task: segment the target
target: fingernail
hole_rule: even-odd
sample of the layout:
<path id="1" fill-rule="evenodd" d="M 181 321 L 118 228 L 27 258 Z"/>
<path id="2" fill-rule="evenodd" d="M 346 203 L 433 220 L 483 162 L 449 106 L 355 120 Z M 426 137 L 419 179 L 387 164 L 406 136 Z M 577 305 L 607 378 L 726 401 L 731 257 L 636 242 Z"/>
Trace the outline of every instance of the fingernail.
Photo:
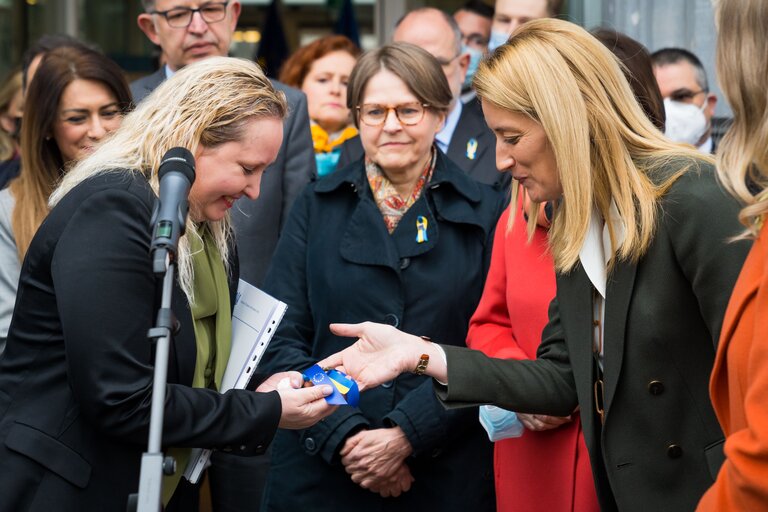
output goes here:
<path id="1" fill-rule="evenodd" d="M 328 385 L 324 385 L 320 388 L 322 388 L 322 393 L 326 396 L 332 394 L 333 390 L 334 389 L 330 386 Z"/>

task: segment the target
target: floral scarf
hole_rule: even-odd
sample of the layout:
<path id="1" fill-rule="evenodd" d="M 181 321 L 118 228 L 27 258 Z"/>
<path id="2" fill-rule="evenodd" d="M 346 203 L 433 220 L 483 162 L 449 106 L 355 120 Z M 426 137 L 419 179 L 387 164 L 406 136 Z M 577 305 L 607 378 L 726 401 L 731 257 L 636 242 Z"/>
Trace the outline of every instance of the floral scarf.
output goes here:
<path id="1" fill-rule="evenodd" d="M 382 215 L 386 226 L 390 235 L 394 232 L 400 220 L 410 207 L 420 198 L 424 185 L 431 180 L 436 160 L 436 152 L 433 146 L 430 159 L 409 196 L 404 198 L 399 195 L 395 187 L 377 164 L 371 161 L 366 156 L 365 165 L 367 178 L 373 194 L 374 200 Z"/>

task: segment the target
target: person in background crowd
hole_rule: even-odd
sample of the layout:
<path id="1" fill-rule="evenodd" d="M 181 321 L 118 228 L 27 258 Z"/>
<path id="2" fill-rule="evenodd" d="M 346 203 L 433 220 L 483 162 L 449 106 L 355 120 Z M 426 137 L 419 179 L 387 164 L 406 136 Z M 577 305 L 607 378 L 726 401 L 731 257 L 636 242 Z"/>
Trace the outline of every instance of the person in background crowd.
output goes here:
<path id="1" fill-rule="evenodd" d="M 19 70 L 9 74 L 6 80 L 0 84 L 0 190 L 4 189 L 6 184 L 18 174 L 19 168 L 19 141 L 21 122 L 23 95 L 22 90 L 22 74 Z"/>
<path id="2" fill-rule="evenodd" d="M 665 48 L 656 51 L 651 55 L 656 79 L 663 98 L 666 116 L 666 127 L 665 134 L 673 141 L 694 145 L 702 152 L 715 154 L 718 141 L 713 136 L 712 122 L 718 98 L 709 91 L 708 79 L 702 63 L 696 55 L 682 48 Z"/>
<path id="3" fill-rule="evenodd" d="M 660 131 L 664 132 L 666 119 L 663 99 L 655 77 L 651 57 L 648 51 L 642 44 L 626 35 L 608 28 L 599 28 L 592 31 L 592 35 L 594 36 L 618 57 L 624 66 L 624 74 L 632 89 L 639 104 L 648 118 Z"/>
<path id="4" fill-rule="evenodd" d="M 503 199 L 489 186 L 472 181 L 435 147 L 434 141 L 453 98 L 441 66 L 428 52 L 408 43 L 393 43 L 362 55 L 350 77 L 348 99 L 365 152 L 365 158 L 307 187 L 294 206 L 265 283 L 265 290 L 289 305 L 261 364 L 264 371 L 303 370 L 342 347 L 345 342 L 328 331 L 328 322 L 340 318 L 358 322 L 371 317 L 417 331 L 432 329 L 448 344 L 464 346 L 467 324 L 479 298 L 489 262 L 493 232 Z M 361 396 L 359 407 L 342 407 L 314 427 L 298 432 L 280 431 L 276 437 L 262 510 L 273 512 L 305 510 L 470 510 L 489 511 L 494 509 L 491 463 L 492 448 L 477 421 L 477 408 L 447 412 L 436 399 L 427 379 L 406 375 Z"/>
<path id="5" fill-rule="evenodd" d="M 32 44 L 24 53 L 22 57 L 22 90 L 24 95 L 39 65 L 46 53 L 52 50 L 64 47 L 72 47 L 89 50 L 99 51 L 97 48 L 68 35 L 62 34 L 45 34 Z"/>
<path id="6" fill-rule="evenodd" d="M 318 175 L 323 176 L 335 171 L 341 151 L 341 144 L 357 134 L 346 101 L 347 85 L 349 76 L 361 51 L 351 40 L 341 35 L 331 35 L 319 39 L 298 49 L 284 64 L 279 77 L 281 81 L 287 85 L 298 88 L 306 94 Z"/>
<path id="7" fill-rule="evenodd" d="M 19 297 L 4 356 L 0 360 L 0 511 L 37 511 L 124 510 L 128 495 L 138 490 L 141 457 L 149 431 L 154 355 L 147 333 L 155 320 L 159 284 L 150 264 L 150 217 L 157 201 L 158 171 L 162 157 L 172 147 L 186 147 L 194 154 L 196 178 L 189 194 L 190 208 L 185 235 L 179 242 L 172 306 L 180 324 L 171 346 L 164 411 L 163 442 L 183 469 L 187 447 L 223 448 L 232 445 L 239 453 L 262 452 L 277 428 L 305 428 L 335 410 L 323 400 L 331 388 L 296 389 L 303 381 L 298 373 L 273 375 L 256 390 L 217 391 L 230 353 L 232 284 L 238 280 L 227 216 L 234 195 L 258 196 L 261 174 L 278 153 L 287 104 L 255 64 L 243 60 L 218 58 L 188 66 L 124 119 L 122 127 L 94 153 L 78 162 L 51 197 L 52 210 L 31 242 L 20 280 Z M 164 504 L 175 495 L 167 510 L 194 510 L 194 501 L 179 506 L 178 472 L 163 482 Z M 50 84 L 44 78 L 58 50 L 47 53 L 30 87 L 28 99 Z M 22 140 L 37 126 L 34 115 L 25 119 Z"/>
<path id="8" fill-rule="evenodd" d="M 475 83 L 489 125 L 497 135 L 498 167 L 512 173 L 532 200 L 527 212 L 529 233 L 534 232 L 541 201 L 555 202 L 548 240 L 556 272 L 557 291 L 535 360 L 492 359 L 477 351 L 432 343 L 382 324 L 331 325 L 335 335 L 361 338 L 351 347 L 318 363 L 324 366 L 342 365 L 364 390 L 417 367 L 446 385 L 436 385 L 437 393 L 450 409 L 486 402 L 517 412 L 566 416 L 579 409 L 601 511 L 692 510 L 713 480 L 723 460 L 723 437 L 709 400 L 707 386 L 727 300 L 750 244 L 728 242 L 740 229 L 735 217 L 739 205 L 725 194 L 716 179 L 712 158 L 687 146 L 670 142 L 644 115 L 614 55 L 582 27 L 558 19 L 541 19 L 526 23 L 479 68 Z"/>
<path id="9" fill-rule="evenodd" d="M 393 34 L 393 41 L 410 43 L 420 47 L 437 59 L 448 81 L 452 97 L 444 124 L 436 137 L 436 146 L 472 178 L 480 182 L 493 185 L 503 196 L 508 197 L 510 177 L 496 171 L 493 147 L 493 136 L 486 124 L 477 101 L 471 101 L 465 105 L 460 100 L 461 89 L 469 62 L 469 55 L 462 51 L 461 33 L 454 19 L 443 11 L 426 6 L 409 12 L 399 21 Z M 362 158 L 364 152 L 359 138 L 354 138 L 343 145 L 339 166 L 347 165 Z"/>
<path id="10" fill-rule="evenodd" d="M 48 201 L 54 186 L 75 163 L 92 152 L 100 140 L 119 126 L 123 116 L 132 107 L 130 91 L 119 66 L 100 53 L 82 46 L 65 46 L 46 53 L 35 73 L 27 91 L 21 138 L 21 172 L 0 195 L 0 350 L 7 335 L 15 302 L 21 264 L 33 237 L 49 210 Z"/>
<path id="11" fill-rule="evenodd" d="M 768 505 L 768 410 L 766 404 L 768 389 L 768 233 L 764 220 L 768 214 L 768 107 L 764 78 L 768 75 L 768 63 L 765 58 L 768 48 L 764 27 L 768 21 L 768 3 L 761 0 L 721 0 L 716 7 L 716 23 L 718 30 L 716 57 L 717 73 L 721 88 L 733 112 L 733 122 L 718 149 L 718 169 L 723 185 L 744 205 L 738 216 L 746 229 L 744 235 L 755 240 L 732 294 L 725 317 L 709 388 L 716 414 L 726 436 L 725 447 L 726 459 L 713 486 L 705 493 L 697 508 L 697 512 L 733 512 L 765 510 Z"/>
<path id="12" fill-rule="evenodd" d="M 561 8 L 562 0 L 496 0 L 494 14 L 488 48 L 490 53 L 507 41 L 511 34 L 522 24 L 531 20 L 557 16 Z"/>
<path id="13" fill-rule="evenodd" d="M 482 0 L 469 0 L 454 12 L 453 17 L 461 31 L 463 48 L 471 57 L 462 87 L 461 102 L 466 103 L 475 98 L 475 94 L 472 88 L 472 81 L 480 61 L 488 52 L 488 45 L 494 12 L 494 8 Z"/>

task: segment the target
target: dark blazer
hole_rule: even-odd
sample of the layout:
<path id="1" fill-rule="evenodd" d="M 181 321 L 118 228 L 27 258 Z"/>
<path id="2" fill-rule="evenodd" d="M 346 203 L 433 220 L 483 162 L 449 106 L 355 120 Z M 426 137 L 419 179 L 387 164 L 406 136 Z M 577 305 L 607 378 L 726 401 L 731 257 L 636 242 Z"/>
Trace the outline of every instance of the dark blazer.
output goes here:
<path id="1" fill-rule="evenodd" d="M 468 322 L 481 294 L 489 261 L 494 227 L 501 210 L 501 200 L 491 188 L 471 180 L 443 156 L 439 155 L 432 180 L 390 236 L 376 205 L 361 162 L 331 174 L 308 186 L 293 208 L 265 283 L 265 291 L 288 303 L 288 309 L 261 364 L 268 373 L 281 369 L 303 370 L 352 342 L 329 333 L 330 322 L 356 322 L 371 320 L 391 323 L 411 332 L 438 332 L 441 340 L 464 347 Z M 299 432 L 280 431 L 273 447 L 272 465 L 262 505 L 267 511 L 326 510 L 494 510 L 491 446 L 478 422 L 477 409 L 446 411 L 435 398 L 429 380 L 413 375 L 406 375 L 362 395 L 359 408 L 343 407 L 313 427 Z M 412 489 L 398 498 L 385 499 L 354 484 L 338 461 L 338 453 L 348 436 L 362 428 L 381 428 L 399 424 L 415 450 L 408 462 L 415 479 Z M 417 216 L 428 218 L 427 242 L 415 241 Z"/>
<path id="2" fill-rule="evenodd" d="M 316 174 L 316 165 L 310 130 L 306 96 L 301 92 L 272 79 L 272 85 L 285 94 L 289 108 L 289 114 L 284 121 L 283 141 L 275 162 L 266 169 L 262 177 L 260 197 L 252 201 L 245 197 L 239 200 L 231 211 L 240 255 L 240 270 L 242 279 L 255 286 L 260 286 L 270 262 L 282 227 L 293 203 L 300 192 Z M 138 103 L 165 80 L 165 71 L 163 67 L 157 72 L 131 83 L 131 90 L 134 96 L 134 102 Z"/>
<path id="3" fill-rule="evenodd" d="M 138 105 L 141 101 L 158 87 L 166 78 L 165 66 L 161 66 L 158 70 L 151 74 L 131 82 L 130 87 L 131 93 L 133 98 L 134 104 Z"/>
<path id="4" fill-rule="evenodd" d="M 462 106 L 462 111 L 448 147 L 447 156 L 465 173 L 479 182 L 491 185 L 507 196 L 511 179 L 511 174 L 498 172 L 495 159 L 495 137 L 493 133 L 487 126 L 483 117 L 479 102 L 476 98 Z M 341 154 L 336 168 L 341 169 L 363 157 L 364 151 L 358 135 L 346 141 L 341 147 Z M 468 145 L 473 138 L 477 143 L 477 147 L 474 153 L 468 151 Z"/>
<path id="5" fill-rule="evenodd" d="M 749 242 L 729 243 L 729 239 L 743 230 L 737 220 L 739 205 L 718 186 L 711 166 L 699 171 L 690 171 L 681 176 L 661 200 L 659 225 L 651 246 L 637 264 L 620 261 L 609 277 L 605 307 L 604 351 L 605 423 L 601 428 L 595 414 L 592 342 L 592 285 L 580 264 L 570 273 L 557 276 L 557 295 L 550 308 L 550 317 L 536 361 L 506 361 L 489 359 L 478 352 L 461 352 L 446 346 L 450 387 L 438 391 L 450 404 L 492 402 L 512 410 L 563 416 L 579 408 L 602 509 L 645 512 L 651 510 L 692 511 L 704 491 L 711 485 L 723 460 L 723 436 L 710 404 L 707 386 L 727 302 L 749 247 Z"/>
<path id="6" fill-rule="evenodd" d="M 154 358 L 152 345 L 147 339 L 147 331 L 153 324 L 161 285 L 151 272 L 149 253 L 151 212 L 156 199 L 145 178 L 137 173 L 117 171 L 88 179 L 70 192 L 52 211 L 35 236 L 22 268 L 16 305 L 0 372 L 0 511 L 41 511 L 124 510 L 128 494 L 138 490 L 140 459 L 147 443 Z M 179 286 L 174 287 L 172 308 L 182 326 L 171 344 L 163 437 L 164 446 L 222 448 L 236 447 L 243 453 L 260 453 L 275 433 L 282 409 L 276 392 L 265 394 L 239 390 L 221 394 L 214 390 L 190 388 L 197 354 L 190 308 Z"/>

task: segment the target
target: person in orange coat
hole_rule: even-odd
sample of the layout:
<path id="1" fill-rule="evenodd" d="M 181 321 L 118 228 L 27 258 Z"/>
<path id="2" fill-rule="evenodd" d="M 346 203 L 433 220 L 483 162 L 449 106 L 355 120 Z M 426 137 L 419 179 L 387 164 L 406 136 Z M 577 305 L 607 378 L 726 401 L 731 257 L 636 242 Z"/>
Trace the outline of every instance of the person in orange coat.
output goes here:
<path id="1" fill-rule="evenodd" d="M 715 412 L 726 436 L 725 451 L 726 459 L 713 485 L 704 495 L 697 510 L 701 512 L 755 511 L 768 510 L 768 232 L 764 227 L 768 206 L 768 142 L 765 137 L 768 129 L 768 109 L 765 92 L 765 78 L 768 74 L 768 43 L 763 30 L 768 20 L 768 2 L 761 0 L 720 0 L 717 13 L 719 32 L 717 47 L 717 67 L 722 89 L 734 113 L 734 120 L 719 149 L 718 169 L 722 182 L 730 192 L 745 204 L 738 217 L 748 227 L 745 236 L 756 239 L 741 272 L 727 308 L 710 384 L 710 392 Z"/>
<path id="2" fill-rule="evenodd" d="M 508 207 L 497 224 L 490 268 L 481 300 L 471 320 L 467 338 L 467 347 L 479 350 L 492 357 L 515 359 L 535 359 L 542 332 L 548 318 L 547 310 L 556 290 L 554 264 L 547 246 L 548 219 L 542 208 L 532 240 L 528 242 L 521 199 L 516 208 Z M 599 510 L 589 459 L 578 413 L 565 418 L 537 415 L 517 414 L 526 429 L 522 437 L 496 441 L 494 449 L 494 469 L 498 512 L 507 512 L 515 510 L 557 512 L 590 512 Z M 507 229 L 510 215 L 517 215 L 511 230 Z"/>

